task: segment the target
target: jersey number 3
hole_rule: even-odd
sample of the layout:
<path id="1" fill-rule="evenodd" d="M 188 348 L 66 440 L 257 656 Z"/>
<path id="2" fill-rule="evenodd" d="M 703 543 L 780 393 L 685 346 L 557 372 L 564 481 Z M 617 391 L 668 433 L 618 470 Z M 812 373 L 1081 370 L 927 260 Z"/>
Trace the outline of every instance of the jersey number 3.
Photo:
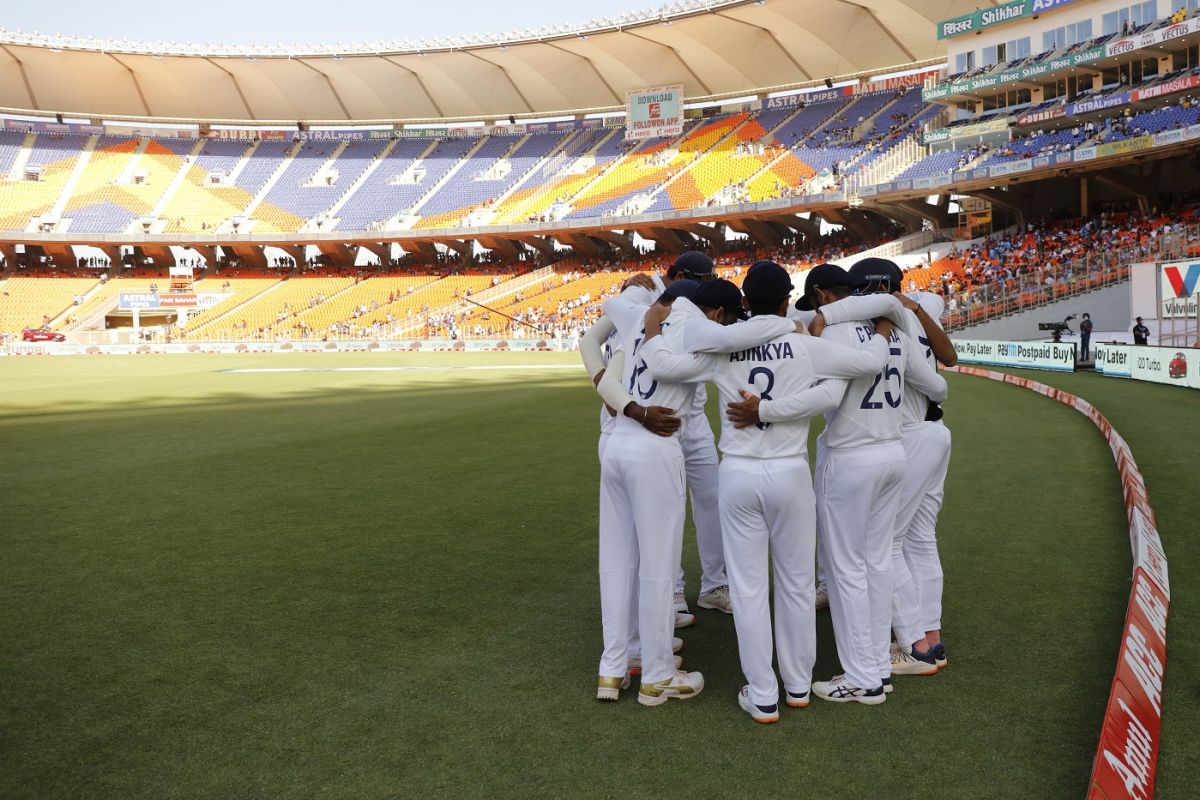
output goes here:
<path id="1" fill-rule="evenodd" d="M 748 381 L 753 389 L 757 390 L 756 380 L 759 375 L 765 376 L 766 380 L 766 387 L 759 392 L 760 398 L 764 400 L 772 400 L 770 393 L 773 388 L 775 380 L 773 373 L 769 368 L 763 367 L 755 367 L 749 374 Z M 761 430 L 765 430 L 772 424 L 768 422 L 760 422 L 755 425 Z"/>

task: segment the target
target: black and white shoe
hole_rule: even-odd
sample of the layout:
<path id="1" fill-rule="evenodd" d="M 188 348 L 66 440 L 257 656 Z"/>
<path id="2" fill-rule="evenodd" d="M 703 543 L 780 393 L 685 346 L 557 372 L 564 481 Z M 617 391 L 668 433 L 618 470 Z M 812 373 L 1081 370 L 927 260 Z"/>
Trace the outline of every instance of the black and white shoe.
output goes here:
<path id="1" fill-rule="evenodd" d="M 948 667 L 948 661 L 946 655 L 945 645 L 939 642 L 931 648 L 931 652 L 934 658 L 936 664 L 939 670 Z"/>
<path id="2" fill-rule="evenodd" d="M 842 703 L 855 702 L 871 705 L 883 703 L 886 699 L 885 691 L 883 684 L 871 689 L 867 689 L 855 686 L 849 683 L 845 675 L 840 675 L 827 682 L 814 682 L 811 687 L 814 694 L 827 701 Z"/>

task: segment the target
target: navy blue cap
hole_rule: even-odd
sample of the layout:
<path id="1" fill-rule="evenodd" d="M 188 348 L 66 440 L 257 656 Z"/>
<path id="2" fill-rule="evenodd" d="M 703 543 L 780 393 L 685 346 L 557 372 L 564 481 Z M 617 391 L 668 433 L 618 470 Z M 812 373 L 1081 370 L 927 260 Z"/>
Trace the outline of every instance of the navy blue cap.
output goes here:
<path id="1" fill-rule="evenodd" d="M 742 294 L 736 285 L 727 280 L 717 279 L 701 283 L 698 291 L 690 299 L 697 307 L 712 309 L 720 309 L 730 312 L 738 319 L 746 319 L 746 314 L 742 304 Z"/>
<path id="2" fill-rule="evenodd" d="M 743 282 L 742 290 L 752 306 L 764 306 L 772 304 L 781 304 L 787 301 L 794 287 L 787 271 L 777 263 L 769 260 L 760 260 L 750 267 Z"/>
<path id="3" fill-rule="evenodd" d="M 664 300 L 672 300 L 682 297 L 692 299 L 701 287 L 701 284 L 696 281 L 688 279 L 679 279 L 668 285 L 660 298 L 660 302 Z"/>
<path id="4" fill-rule="evenodd" d="M 816 311 L 815 290 L 819 288 L 826 289 L 836 287 L 856 288 L 855 282 L 848 272 L 840 266 L 832 264 L 821 264 L 812 268 L 808 273 L 805 280 L 804 295 L 796 302 L 796 309 L 806 311 Z"/>
<path id="5" fill-rule="evenodd" d="M 887 259 L 871 257 L 856 262 L 849 271 L 849 275 L 853 278 L 856 284 L 855 288 L 865 293 L 887 292 L 900 291 L 903 283 L 903 273 L 895 263 Z"/>
<path id="6" fill-rule="evenodd" d="M 694 251 L 688 251 L 679 255 L 667 272 L 668 277 L 674 277 L 681 273 L 687 278 L 699 281 L 711 280 L 716 277 L 715 272 L 715 263 L 712 258 L 702 252 Z"/>

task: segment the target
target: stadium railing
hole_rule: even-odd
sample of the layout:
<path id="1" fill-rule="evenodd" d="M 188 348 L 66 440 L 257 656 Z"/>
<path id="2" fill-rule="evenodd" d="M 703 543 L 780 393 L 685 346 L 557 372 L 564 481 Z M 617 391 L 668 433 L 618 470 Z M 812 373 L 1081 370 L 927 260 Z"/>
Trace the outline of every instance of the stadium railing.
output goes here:
<path id="1" fill-rule="evenodd" d="M 1129 278 L 1130 265 L 1146 261 L 1181 259 L 1193 254 L 1200 234 L 1200 225 L 1184 225 L 1181 230 L 1155 238 L 1151 247 L 1135 245 L 1088 253 L 1084 256 L 1056 269 L 1046 269 L 1011 279 L 1018 283 L 1014 291 L 1009 291 L 1003 280 L 998 280 L 948 295 L 957 302 L 959 308 L 944 315 L 943 324 L 947 331 L 951 332 L 1124 282 Z"/>

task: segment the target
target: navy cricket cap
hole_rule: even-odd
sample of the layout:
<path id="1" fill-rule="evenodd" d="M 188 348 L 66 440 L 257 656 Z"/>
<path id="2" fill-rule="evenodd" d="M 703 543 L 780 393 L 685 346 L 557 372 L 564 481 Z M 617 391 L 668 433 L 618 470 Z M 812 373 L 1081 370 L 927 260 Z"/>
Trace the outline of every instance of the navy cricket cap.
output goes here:
<path id="1" fill-rule="evenodd" d="M 681 273 L 687 278 L 698 281 L 704 281 L 711 280 L 716 277 L 715 268 L 715 263 L 712 258 L 702 252 L 694 251 L 688 251 L 679 255 L 672 266 L 667 271 L 668 277 L 674 277 Z"/>
<path id="2" fill-rule="evenodd" d="M 849 275 L 855 280 L 855 288 L 865 293 L 901 291 L 903 279 L 901 269 L 893 262 L 887 259 L 871 257 L 856 262 L 849 271 Z"/>
<path id="3" fill-rule="evenodd" d="M 753 308 L 781 304 L 787 301 L 794 287 L 787 271 L 777 263 L 769 260 L 760 260 L 750 267 L 743 282 L 742 290 Z"/>
<path id="4" fill-rule="evenodd" d="M 812 268 L 807 274 L 804 289 L 804 296 L 797 301 L 796 308 L 803 311 L 816 311 L 814 292 L 818 288 L 826 289 L 836 287 L 855 288 L 855 282 L 847 271 L 841 267 L 833 264 L 821 264 Z"/>
<path id="5" fill-rule="evenodd" d="M 672 300 L 682 297 L 692 299 L 701 287 L 701 284 L 693 280 L 687 279 L 680 279 L 669 284 L 659 299 L 660 303 L 664 300 Z"/>
<path id="6" fill-rule="evenodd" d="M 738 319 L 746 319 L 746 314 L 742 304 L 742 294 L 736 285 L 727 280 L 717 279 L 700 284 L 700 288 L 690 299 L 697 307 L 712 309 L 720 309 L 730 312 Z"/>

